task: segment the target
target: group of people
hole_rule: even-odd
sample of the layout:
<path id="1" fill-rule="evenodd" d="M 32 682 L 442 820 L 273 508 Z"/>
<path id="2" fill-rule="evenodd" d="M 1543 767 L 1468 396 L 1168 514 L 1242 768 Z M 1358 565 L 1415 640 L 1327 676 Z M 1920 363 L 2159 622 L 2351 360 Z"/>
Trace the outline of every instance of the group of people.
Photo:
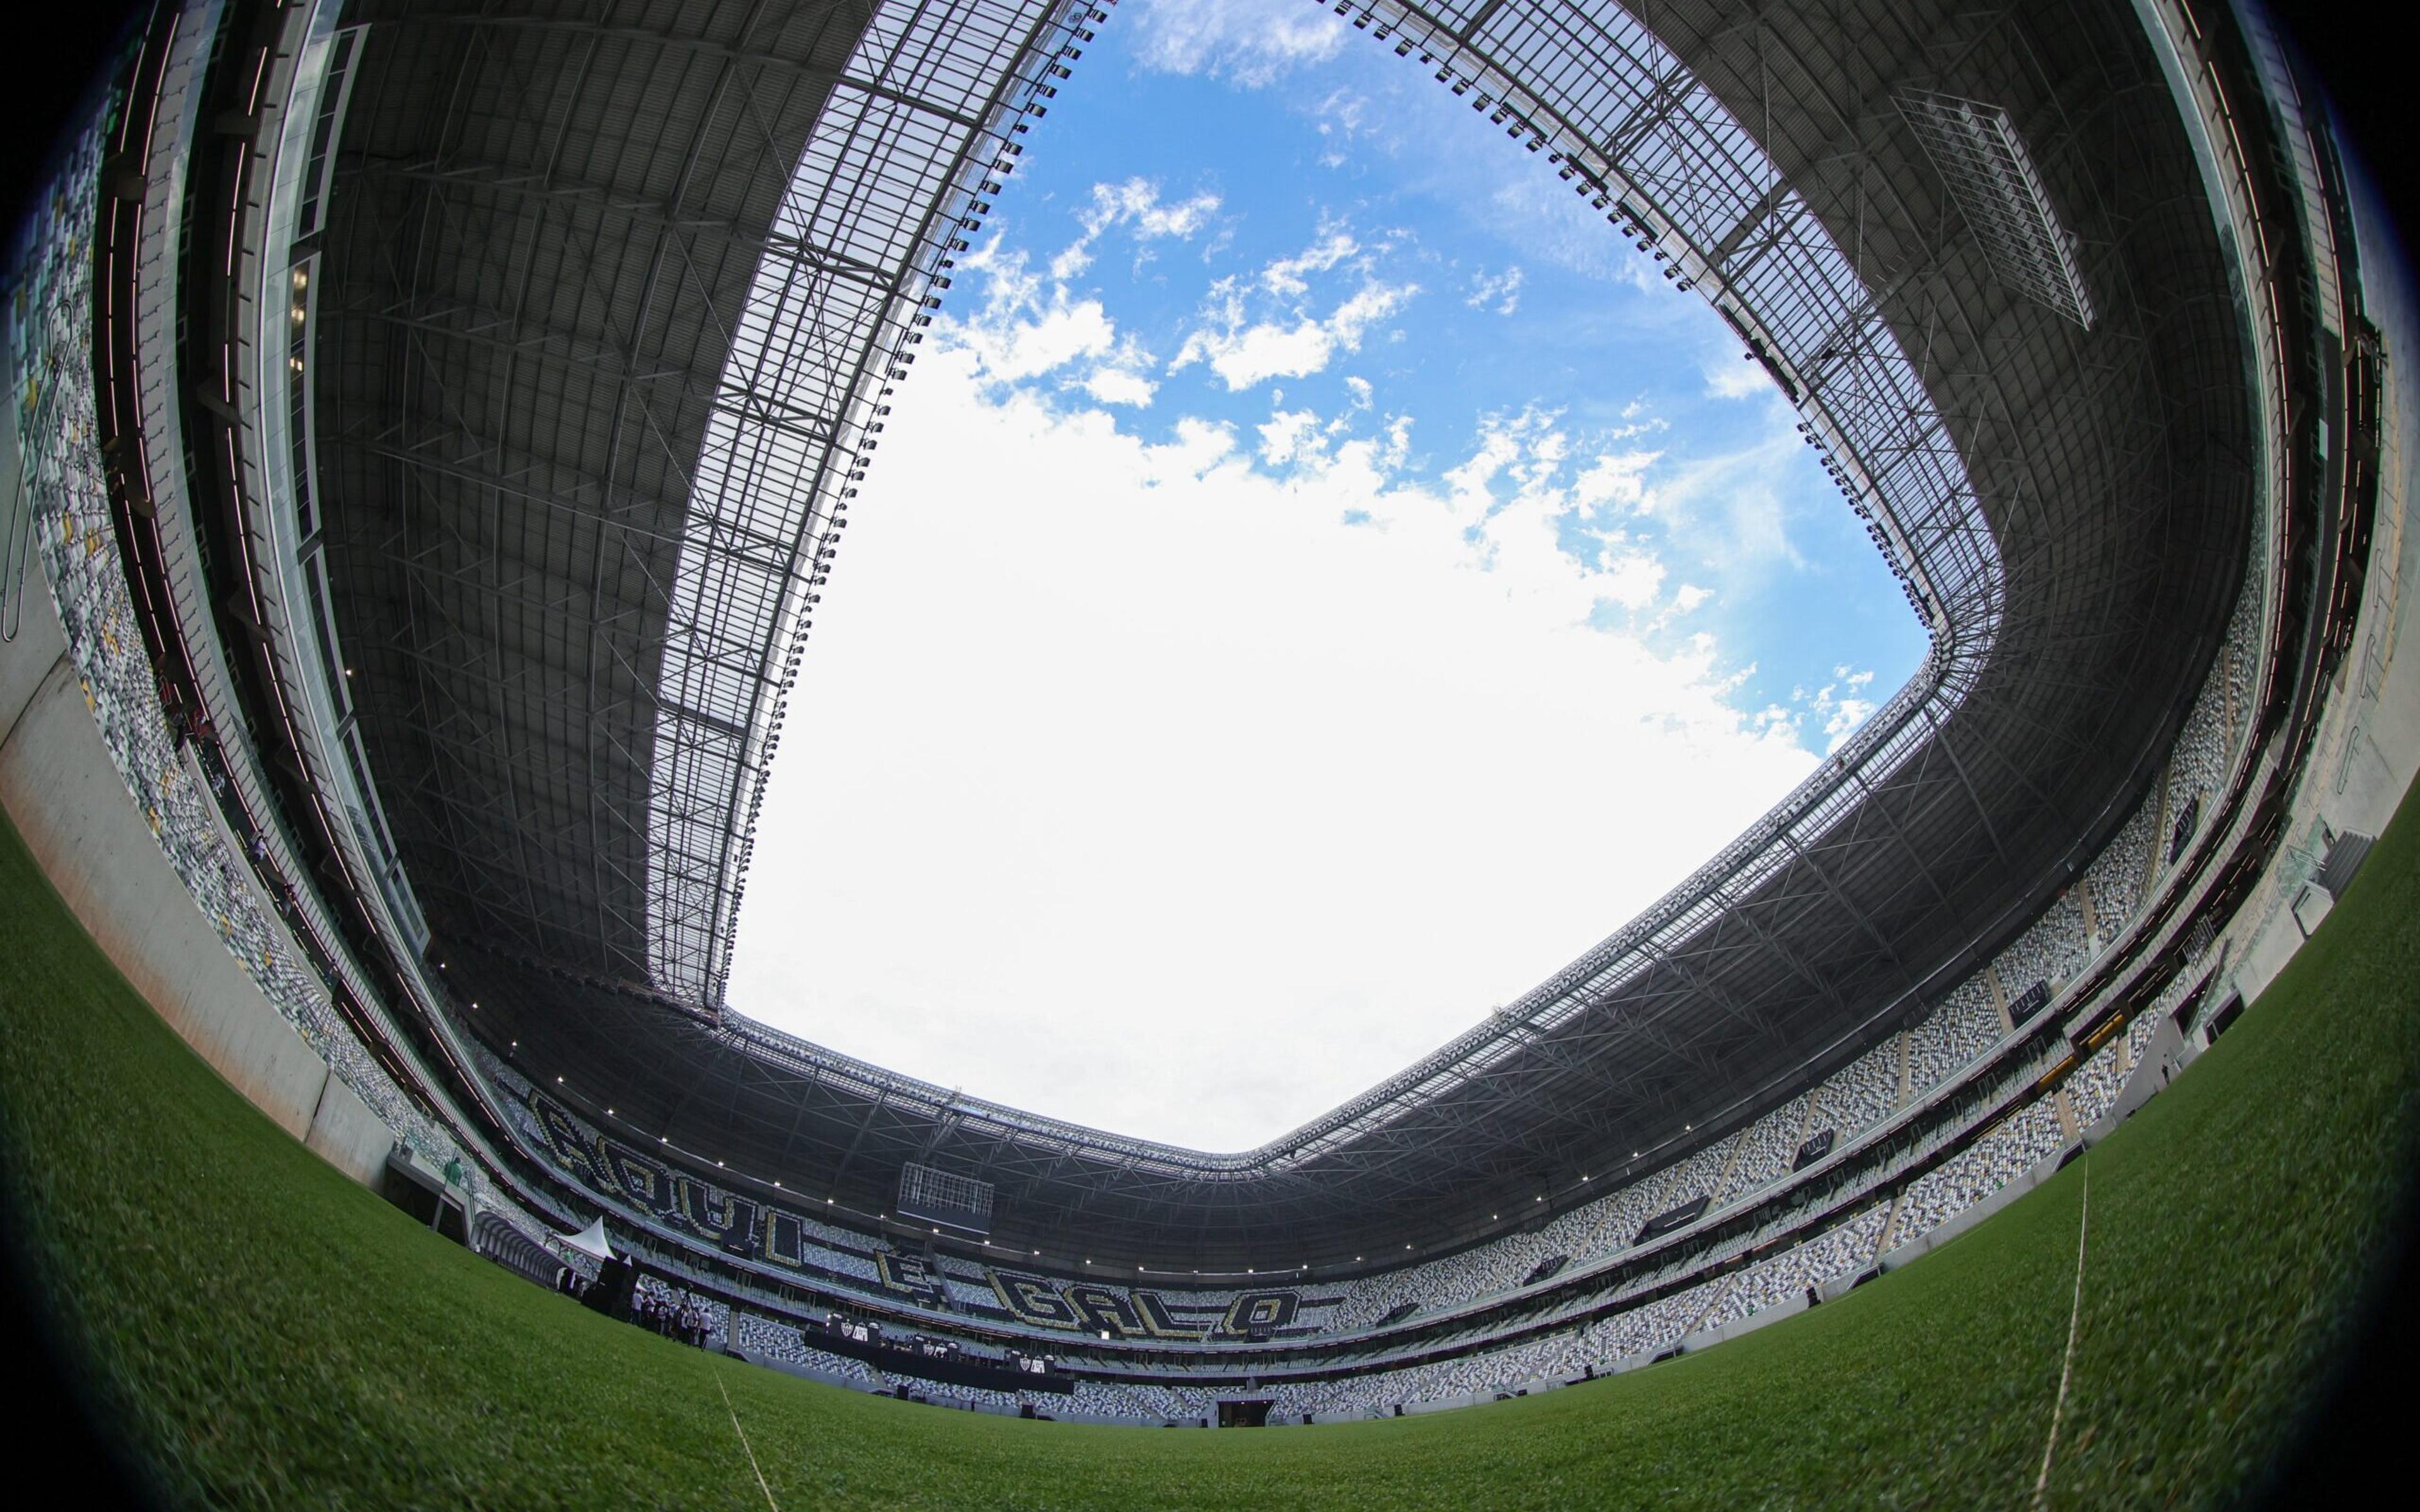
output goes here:
<path id="1" fill-rule="evenodd" d="M 641 1326 L 650 1328 L 665 1336 L 696 1347 L 705 1347 L 709 1320 L 705 1312 L 685 1296 L 676 1300 L 661 1295 L 644 1292 L 633 1301 L 632 1320 Z"/>

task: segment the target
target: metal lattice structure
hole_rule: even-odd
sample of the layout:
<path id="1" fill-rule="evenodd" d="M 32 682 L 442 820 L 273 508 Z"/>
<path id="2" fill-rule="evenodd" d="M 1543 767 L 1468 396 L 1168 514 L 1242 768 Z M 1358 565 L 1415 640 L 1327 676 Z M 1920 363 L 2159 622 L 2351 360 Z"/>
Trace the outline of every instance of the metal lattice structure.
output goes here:
<path id="1" fill-rule="evenodd" d="M 2022 138 L 2006 112 L 1989 104 L 1916 89 L 1901 95 L 1897 103 L 1946 180 L 2003 283 L 2089 329 L 2094 319 L 2092 301 L 2082 275 L 2073 237 L 2062 226 Z"/>
<path id="2" fill-rule="evenodd" d="M 968 0 L 908 6 L 664 4 L 608 8 L 565 0 L 477 8 L 374 0 L 349 15 L 367 35 L 338 157 L 319 309 L 321 473 L 345 506 L 331 517 L 334 598 L 357 672 L 365 746 L 398 820 L 415 884 L 445 934 L 712 1013 L 718 1008 L 755 807 L 806 615 L 872 440 L 880 389 L 907 367 L 939 256 L 974 216 L 1022 102 L 1046 85 L 1060 5 Z"/>
<path id="3" fill-rule="evenodd" d="M 901 1167 L 896 1210 L 908 1219 L 944 1224 L 975 1234 L 987 1232 L 995 1194 L 990 1184 L 912 1161 Z"/>
<path id="4" fill-rule="evenodd" d="M 659 987 L 692 1002 L 720 1006 L 761 787 L 779 740 L 783 705 L 813 602 L 837 550 L 844 512 L 879 442 L 881 399 L 907 372 L 945 279 L 939 265 L 982 216 L 1022 147 L 1009 139 L 1056 61 L 1058 4 L 953 0 L 940 4 L 879 7 L 834 85 L 767 236 L 766 254 L 739 314 L 690 489 L 690 528 L 671 590 L 673 632 L 664 647 L 657 781 L 651 795 L 650 968 Z"/>
<path id="5" fill-rule="evenodd" d="M 1223 1156 L 1129 1140 L 957 1095 L 721 1012 L 719 998 L 758 791 L 817 586 L 957 234 L 986 207 L 1025 108 L 1047 95 L 1089 13 L 1033 5 L 640 5 L 604 14 L 566 1 L 460 15 L 374 3 L 336 171 L 321 300 L 320 473 L 340 499 L 334 591 L 373 767 L 439 946 L 487 1010 L 472 1029 L 651 1134 L 874 1210 L 911 1161 L 991 1183 L 1011 1242 L 1157 1267 L 1310 1261 L 1467 1238 L 1502 1196 L 1654 1163 L 1776 1103 L 1908 1021 L 2036 913 L 2129 812 L 2164 754 L 2242 576 L 2253 484 L 2240 318 L 2190 147 L 2133 13 L 2095 0 L 2000 7 L 1819 0 L 1767 6 L 1512 0 L 1331 8 L 1480 111 L 1724 316 L 1788 396 L 1932 636 L 1926 668 L 1816 776 L 1666 899 L 1532 993 L 1397 1077 L 1262 1149 Z M 2017 291 L 1898 102 L 1916 93 L 1995 101 L 2096 306 L 2088 327 Z"/>

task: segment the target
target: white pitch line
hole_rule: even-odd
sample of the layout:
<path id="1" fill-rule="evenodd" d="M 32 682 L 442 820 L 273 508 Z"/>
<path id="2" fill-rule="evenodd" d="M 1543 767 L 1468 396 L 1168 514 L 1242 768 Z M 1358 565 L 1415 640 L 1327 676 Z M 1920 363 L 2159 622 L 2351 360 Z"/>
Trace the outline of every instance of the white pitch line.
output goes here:
<path id="1" fill-rule="evenodd" d="M 2066 1399 L 2071 1379 L 2073 1360 L 2080 1325 L 2080 1310 L 2088 1220 L 2089 1177 L 2088 1160 L 2083 1171 L 2079 1224 L 2078 1254 L 2070 1329 L 2060 1381 L 2032 1504 L 2037 1510 L 2046 1504 L 2048 1478 L 2053 1461 Z"/>
<path id="2" fill-rule="evenodd" d="M 715 1378 L 718 1390 L 725 1403 L 727 1412 L 759 1484 L 773 1512 L 779 1512 L 779 1507 L 764 1477 L 744 1432 L 737 1417 L 736 1412 L 718 1373 Z"/>

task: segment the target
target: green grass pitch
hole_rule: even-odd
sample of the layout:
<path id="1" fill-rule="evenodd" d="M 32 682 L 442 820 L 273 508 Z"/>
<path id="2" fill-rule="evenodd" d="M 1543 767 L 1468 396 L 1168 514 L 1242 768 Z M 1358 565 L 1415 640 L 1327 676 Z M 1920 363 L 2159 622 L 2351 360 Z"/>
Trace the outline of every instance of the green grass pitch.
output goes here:
<path id="1" fill-rule="evenodd" d="M 2401 822 L 2294 965 L 2190 1073 L 2057 1179 L 1937 1253 L 1838 1301 L 1693 1357 L 1532 1398 L 1419 1418 L 1247 1433 L 1089 1427 L 945 1412 L 812 1384 L 681 1347 L 593 1315 L 435 1237 L 318 1160 L 245 1103 L 163 1026 L 69 917 L 11 829 L 0 824 L 0 1107 L 12 1227 L 35 1258 L 48 1307 L 85 1353 L 115 1415 L 179 1501 L 235 1505 L 674 1507 L 1283 1507 L 2023 1505 L 2032 1498 L 2068 1333 L 2081 1196 L 2090 1177 L 2090 1232 L 2077 1354 L 2049 1500 L 2066 1507 L 2224 1503 L 2266 1463 L 2350 1324 L 2349 1304 L 2391 1225 L 2420 1081 L 2420 823 Z M 734 1427 L 735 1413 L 768 1483 L 761 1489 Z"/>

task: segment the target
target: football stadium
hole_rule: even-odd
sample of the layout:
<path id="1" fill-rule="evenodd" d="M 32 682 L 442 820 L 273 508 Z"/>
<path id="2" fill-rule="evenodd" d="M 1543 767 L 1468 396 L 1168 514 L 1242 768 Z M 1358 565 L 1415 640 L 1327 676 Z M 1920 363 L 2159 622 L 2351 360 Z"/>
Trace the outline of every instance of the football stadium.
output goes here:
<path id="1" fill-rule="evenodd" d="M 1450 1040 L 1249 1149 L 1123 1134 L 853 1055 L 841 1017 L 781 1024 L 731 983 L 775 918 L 767 795 L 783 747 L 856 739 L 813 677 L 851 620 L 846 531 L 918 506 L 884 482 L 945 449 L 908 421 L 1002 262 L 997 233 L 1134 16 L 1100 0 L 152 0 L 90 54 L 38 60 L 77 103 L 41 122 L 7 257 L 13 423 L 0 429 L 0 1157 L 30 1382 L 57 1378 L 55 1472 L 158 1505 L 1304 1507 L 2242 1504 L 2307 1492 L 2311 1444 L 2337 1462 L 2390 1312 L 2420 1126 L 2420 821 L 2396 818 L 2420 760 L 2420 655 L 2399 671 L 2402 568 L 2420 562 L 2420 323 L 2388 211 L 2313 54 L 2257 0 L 1284 0 L 1266 23 L 1404 83 L 1718 341 L 1885 591 L 1914 667 L 1802 755 L 1777 802 L 1503 1003 L 1463 1002 Z M 1075 1083 L 1111 1062 L 1045 1011 L 1020 1026 Z M 1195 1077 L 1247 1082 L 1295 1050 L 1242 1029 Z M 1199 951 L 1251 959 L 1253 937 L 1204 931 Z"/>

